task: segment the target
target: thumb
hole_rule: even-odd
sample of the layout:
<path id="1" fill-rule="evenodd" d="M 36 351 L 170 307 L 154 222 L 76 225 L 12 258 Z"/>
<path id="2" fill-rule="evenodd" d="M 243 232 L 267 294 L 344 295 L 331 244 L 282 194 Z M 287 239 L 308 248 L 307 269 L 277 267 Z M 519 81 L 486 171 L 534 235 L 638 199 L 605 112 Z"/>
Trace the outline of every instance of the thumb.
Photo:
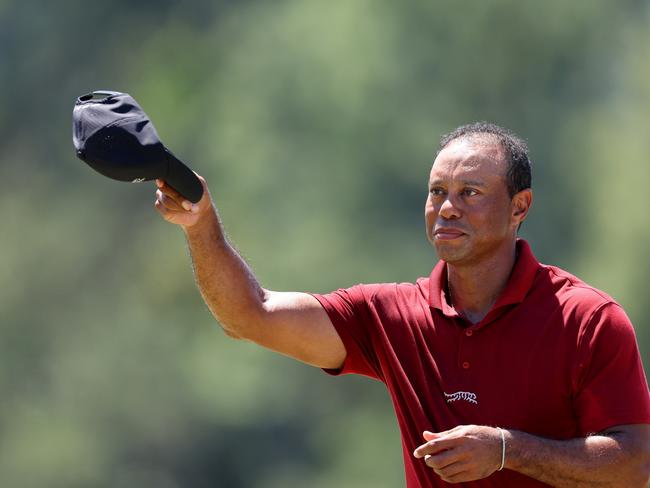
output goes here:
<path id="1" fill-rule="evenodd" d="M 422 435 L 425 440 L 428 441 L 441 437 L 441 435 L 433 432 L 428 431 L 424 431 Z"/>

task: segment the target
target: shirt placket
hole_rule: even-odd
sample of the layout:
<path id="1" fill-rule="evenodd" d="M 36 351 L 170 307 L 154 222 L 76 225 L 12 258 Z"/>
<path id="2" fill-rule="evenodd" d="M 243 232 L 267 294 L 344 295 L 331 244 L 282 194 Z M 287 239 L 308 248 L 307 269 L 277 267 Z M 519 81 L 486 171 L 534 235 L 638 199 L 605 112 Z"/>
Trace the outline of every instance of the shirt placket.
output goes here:
<path id="1" fill-rule="evenodd" d="M 477 327 L 475 324 L 474 326 L 462 328 L 459 332 L 457 368 L 462 372 L 466 372 L 468 373 L 478 366 L 477 362 L 478 358 L 475 353 L 475 336 L 477 331 Z"/>

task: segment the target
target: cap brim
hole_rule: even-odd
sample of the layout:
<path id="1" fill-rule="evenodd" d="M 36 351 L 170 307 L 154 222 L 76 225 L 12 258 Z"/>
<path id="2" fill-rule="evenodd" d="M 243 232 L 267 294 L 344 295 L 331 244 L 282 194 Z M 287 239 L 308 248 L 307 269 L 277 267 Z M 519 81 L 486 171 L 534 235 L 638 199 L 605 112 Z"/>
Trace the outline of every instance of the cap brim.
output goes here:
<path id="1" fill-rule="evenodd" d="M 168 160 L 168 170 L 166 175 L 163 179 L 174 189 L 186 198 L 193 203 L 197 203 L 203 196 L 203 187 L 200 181 L 194 172 L 187 166 L 177 158 L 169 150 L 165 148 L 165 152 Z"/>

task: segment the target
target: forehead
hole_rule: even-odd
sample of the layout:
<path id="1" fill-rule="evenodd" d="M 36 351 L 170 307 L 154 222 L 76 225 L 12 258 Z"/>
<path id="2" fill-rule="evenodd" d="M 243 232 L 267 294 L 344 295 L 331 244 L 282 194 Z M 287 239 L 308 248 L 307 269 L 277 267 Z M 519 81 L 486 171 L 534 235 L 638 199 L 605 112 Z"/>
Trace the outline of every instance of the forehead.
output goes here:
<path id="1" fill-rule="evenodd" d="M 471 179 L 491 180 L 496 178 L 500 179 L 505 177 L 507 169 L 503 151 L 496 141 L 478 141 L 463 139 L 453 141 L 441 151 L 436 158 L 431 169 L 430 180 Z"/>

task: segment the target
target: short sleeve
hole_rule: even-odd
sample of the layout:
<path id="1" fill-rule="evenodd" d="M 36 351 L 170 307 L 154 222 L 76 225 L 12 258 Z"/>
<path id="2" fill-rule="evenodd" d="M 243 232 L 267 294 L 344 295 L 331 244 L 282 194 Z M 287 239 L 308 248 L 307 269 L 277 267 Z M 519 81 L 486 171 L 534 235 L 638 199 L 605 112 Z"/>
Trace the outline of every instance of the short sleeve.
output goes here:
<path id="1" fill-rule="evenodd" d="M 650 423 L 650 394 L 632 324 L 620 306 L 610 302 L 597 309 L 586 325 L 579 340 L 578 352 L 578 369 L 579 373 L 575 398 L 575 407 L 582 435 L 598 432 L 616 425 Z"/>
<path id="2" fill-rule="evenodd" d="M 340 289 L 328 294 L 312 294 L 324 308 L 343 342 L 346 350 L 346 359 L 341 369 L 323 369 L 329 374 L 335 375 L 344 374 L 361 374 L 382 381 L 381 368 L 373 346 L 373 323 L 368 310 L 367 300 L 371 297 L 378 285 L 357 285 L 347 289 Z"/>

